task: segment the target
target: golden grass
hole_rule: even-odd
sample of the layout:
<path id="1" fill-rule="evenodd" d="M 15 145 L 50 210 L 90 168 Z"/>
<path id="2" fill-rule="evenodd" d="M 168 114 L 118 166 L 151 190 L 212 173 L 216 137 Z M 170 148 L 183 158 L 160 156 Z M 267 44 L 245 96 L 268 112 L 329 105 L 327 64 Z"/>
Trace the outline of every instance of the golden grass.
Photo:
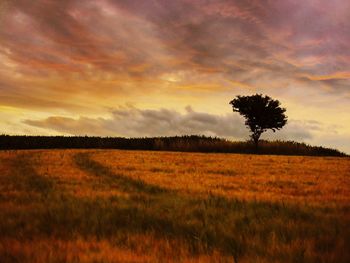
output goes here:
<path id="1" fill-rule="evenodd" d="M 350 158 L 338 158 L 224 154 L 176 153 L 168 152 L 105 150 L 34 150 L 30 151 L 1 151 L 0 157 L 0 262 L 233 262 L 346 262 L 350 257 L 348 251 L 349 232 L 345 229 L 350 219 Z"/>
<path id="2" fill-rule="evenodd" d="M 198 193 L 205 195 L 209 193 L 230 198 L 238 198 L 248 200 L 255 200 L 293 202 L 334 205 L 350 205 L 350 158 L 324 157 L 278 156 L 260 155 L 218 154 L 187 153 L 127 151 L 97 151 L 92 155 L 94 159 L 105 164 L 116 173 L 121 173 L 136 179 L 140 179 L 146 182 L 170 189 L 174 189 L 191 194 Z"/>

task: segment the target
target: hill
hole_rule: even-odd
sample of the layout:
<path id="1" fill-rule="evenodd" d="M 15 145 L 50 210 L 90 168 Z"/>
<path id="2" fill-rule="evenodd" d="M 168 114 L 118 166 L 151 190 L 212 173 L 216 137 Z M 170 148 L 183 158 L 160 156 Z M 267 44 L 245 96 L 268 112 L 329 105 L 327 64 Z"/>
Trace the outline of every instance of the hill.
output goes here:
<path id="1" fill-rule="evenodd" d="M 349 158 L 327 157 L 225 154 L 116 150 L 30 150 L 0 151 L 0 263 L 25 262 L 107 262 L 111 263 L 122 262 L 272 262 L 350 262 L 349 238 L 350 196 Z"/>

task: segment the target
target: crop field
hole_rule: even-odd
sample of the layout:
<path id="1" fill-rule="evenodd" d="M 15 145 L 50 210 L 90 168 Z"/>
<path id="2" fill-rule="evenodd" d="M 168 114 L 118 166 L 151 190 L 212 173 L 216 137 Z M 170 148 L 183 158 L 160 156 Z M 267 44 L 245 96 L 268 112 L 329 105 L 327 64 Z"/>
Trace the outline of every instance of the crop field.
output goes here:
<path id="1" fill-rule="evenodd" d="M 14 151 L 0 151 L 0 262 L 204 262 L 350 262 L 350 158 L 224 154 L 214 154 L 113 150 L 20 150 Z"/>

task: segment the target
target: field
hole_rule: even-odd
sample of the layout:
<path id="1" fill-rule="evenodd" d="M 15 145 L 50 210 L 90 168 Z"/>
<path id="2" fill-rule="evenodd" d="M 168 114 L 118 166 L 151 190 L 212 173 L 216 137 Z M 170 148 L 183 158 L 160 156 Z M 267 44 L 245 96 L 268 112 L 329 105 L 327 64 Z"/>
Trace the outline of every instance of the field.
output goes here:
<path id="1" fill-rule="evenodd" d="M 224 154 L 214 154 L 111 150 L 21 150 L 21 151 L 0 151 L 0 262 L 311 262 L 350 262 L 350 158 Z"/>

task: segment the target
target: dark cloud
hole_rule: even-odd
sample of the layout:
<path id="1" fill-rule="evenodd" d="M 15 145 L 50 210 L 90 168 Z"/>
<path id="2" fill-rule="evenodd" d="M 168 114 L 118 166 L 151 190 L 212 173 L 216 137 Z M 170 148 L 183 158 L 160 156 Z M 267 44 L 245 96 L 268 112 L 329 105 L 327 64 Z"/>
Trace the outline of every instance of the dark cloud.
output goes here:
<path id="1" fill-rule="evenodd" d="M 247 134 L 246 130 L 242 124 L 242 120 L 238 116 L 230 115 L 223 115 L 223 116 L 204 113 L 194 111 L 191 107 L 187 107 L 185 113 L 167 109 L 151 110 L 143 110 L 132 107 L 118 108 L 112 112 L 110 118 L 97 118 L 81 117 L 77 119 L 56 116 L 48 118 L 44 120 L 25 120 L 24 123 L 33 126 L 54 130 L 59 132 L 77 135 L 85 134 L 92 135 L 126 136 L 128 137 L 151 136 L 164 136 L 194 134 L 203 134 L 215 136 L 231 136 L 239 138 L 243 138 Z"/>
<path id="2" fill-rule="evenodd" d="M 261 136 L 263 137 L 261 138 L 285 140 L 306 141 L 313 139 L 313 135 L 315 132 L 324 131 L 325 128 L 323 124 L 319 122 L 310 120 L 305 121 L 295 120 L 289 120 L 286 126 L 280 130 L 276 132 L 269 130 Z"/>
<path id="3" fill-rule="evenodd" d="M 249 134 L 247 129 L 244 125 L 244 120 L 236 114 L 217 115 L 194 111 L 189 105 L 184 113 L 167 109 L 152 110 L 146 109 L 144 110 L 133 107 L 125 107 L 114 110 L 111 114 L 111 118 L 97 118 L 81 117 L 77 119 L 56 116 L 41 120 L 25 120 L 24 123 L 33 126 L 56 131 L 64 134 L 79 135 L 123 136 L 130 137 L 142 137 L 186 135 L 193 134 L 202 134 L 210 136 L 214 136 L 239 139 L 243 140 L 248 138 Z M 312 138 L 311 132 L 318 129 L 321 124 L 312 122 L 306 122 L 291 121 L 284 130 L 274 133 L 270 133 L 264 137 L 274 139 L 303 140 Z"/>

